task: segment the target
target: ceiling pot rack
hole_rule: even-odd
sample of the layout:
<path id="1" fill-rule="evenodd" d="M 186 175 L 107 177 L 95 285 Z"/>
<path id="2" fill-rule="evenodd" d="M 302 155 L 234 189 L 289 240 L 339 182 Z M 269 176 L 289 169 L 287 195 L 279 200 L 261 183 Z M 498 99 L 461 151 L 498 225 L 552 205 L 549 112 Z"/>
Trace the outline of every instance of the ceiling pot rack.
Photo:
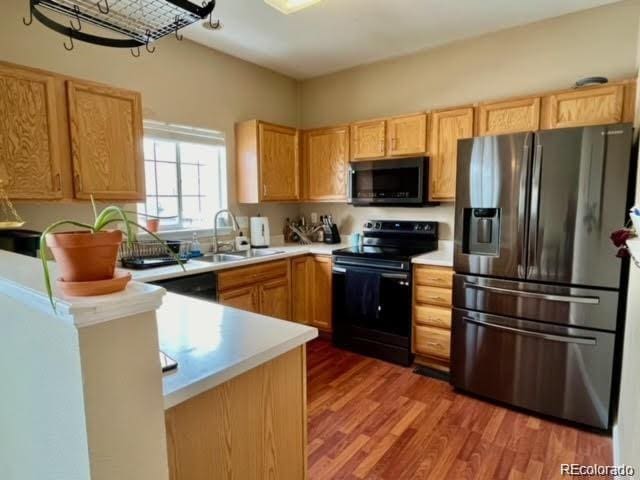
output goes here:
<path id="1" fill-rule="evenodd" d="M 169 35 L 175 35 L 176 39 L 183 40 L 183 35 L 179 33 L 180 29 L 206 18 L 212 29 L 220 28 L 220 21 L 213 22 L 212 13 L 216 4 L 215 0 L 205 1 L 200 7 L 187 0 L 29 0 L 29 18 L 23 18 L 23 23 L 28 26 L 33 23 L 34 18 L 47 27 L 69 38 L 62 44 L 67 51 L 74 50 L 74 39 L 92 44 L 116 48 L 129 48 L 134 57 L 140 57 L 143 46 L 149 54 L 156 50 L 153 42 Z M 109 37 L 83 31 L 83 22 L 114 32 L 121 37 Z M 53 12 L 69 18 L 68 25 L 50 17 L 44 12 Z"/>

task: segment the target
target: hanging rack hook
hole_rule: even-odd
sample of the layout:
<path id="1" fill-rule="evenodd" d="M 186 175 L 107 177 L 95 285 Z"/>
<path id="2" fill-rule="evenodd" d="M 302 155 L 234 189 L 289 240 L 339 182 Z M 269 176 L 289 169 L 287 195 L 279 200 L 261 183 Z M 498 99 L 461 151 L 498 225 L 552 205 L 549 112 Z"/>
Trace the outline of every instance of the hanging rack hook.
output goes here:
<path id="1" fill-rule="evenodd" d="M 34 8 L 30 6 L 29 11 L 29 16 L 28 20 L 25 18 L 22 19 L 24 25 L 29 26 L 33 23 L 33 12 L 32 8 Z"/>
<path id="2" fill-rule="evenodd" d="M 151 34 L 150 30 L 147 30 L 146 35 L 147 33 L 147 40 L 145 46 L 146 50 L 150 53 L 154 53 L 156 49 L 156 47 L 155 46 L 151 47 L 150 44 Z"/>
<path id="3" fill-rule="evenodd" d="M 102 0 L 98 0 L 96 6 L 97 4 L 97 7 L 100 12 L 101 13 L 105 15 L 109 14 L 110 10 L 110 6 L 109 5 L 108 0 L 104 0 L 105 6 L 103 10 L 102 4 Z"/>
<path id="4" fill-rule="evenodd" d="M 70 46 L 68 46 L 66 40 L 63 44 L 64 48 L 68 51 L 72 51 L 74 48 L 74 43 L 73 38 L 70 33 L 69 38 L 70 42 Z"/>
<path id="5" fill-rule="evenodd" d="M 180 18 L 181 17 L 177 16 L 175 18 L 175 36 L 177 40 L 182 41 L 183 39 L 183 35 L 179 33 Z"/>
<path id="6" fill-rule="evenodd" d="M 76 31 L 81 31 L 82 29 L 82 24 L 80 18 L 80 10 L 78 6 L 74 4 L 73 8 L 77 23 L 77 27 L 74 25 L 73 20 L 70 20 L 70 24 L 72 29 Z"/>
<path id="7" fill-rule="evenodd" d="M 136 47 L 136 50 L 133 49 L 133 47 L 130 51 L 132 56 L 136 58 L 140 57 L 141 55 L 140 47 Z M 137 52 L 137 53 L 134 52 L 138 51 Z"/>

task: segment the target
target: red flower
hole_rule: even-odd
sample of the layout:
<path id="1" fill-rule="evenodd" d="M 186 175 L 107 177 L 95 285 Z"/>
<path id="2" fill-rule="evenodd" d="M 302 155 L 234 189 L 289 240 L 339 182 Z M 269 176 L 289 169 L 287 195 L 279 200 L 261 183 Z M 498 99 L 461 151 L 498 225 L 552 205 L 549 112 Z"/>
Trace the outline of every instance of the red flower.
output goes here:
<path id="1" fill-rule="evenodd" d="M 629 229 L 620 229 L 613 232 L 610 237 L 613 243 L 617 247 L 623 247 L 628 239 L 634 237 L 633 231 Z"/>

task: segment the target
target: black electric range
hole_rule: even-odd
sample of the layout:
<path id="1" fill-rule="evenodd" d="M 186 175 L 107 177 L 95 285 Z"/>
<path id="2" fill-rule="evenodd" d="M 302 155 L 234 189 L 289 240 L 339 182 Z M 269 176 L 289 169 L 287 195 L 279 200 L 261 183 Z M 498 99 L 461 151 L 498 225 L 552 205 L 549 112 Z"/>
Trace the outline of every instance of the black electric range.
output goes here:
<path id="1" fill-rule="evenodd" d="M 411 326 L 412 282 L 411 261 L 412 257 L 436 250 L 438 241 L 438 222 L 372 220 L 364 224 L 362 245 L 333 251 L 333 341 L 336 346 L 404 365 L 410 365 L 414 359 L 411 350 Z"/>

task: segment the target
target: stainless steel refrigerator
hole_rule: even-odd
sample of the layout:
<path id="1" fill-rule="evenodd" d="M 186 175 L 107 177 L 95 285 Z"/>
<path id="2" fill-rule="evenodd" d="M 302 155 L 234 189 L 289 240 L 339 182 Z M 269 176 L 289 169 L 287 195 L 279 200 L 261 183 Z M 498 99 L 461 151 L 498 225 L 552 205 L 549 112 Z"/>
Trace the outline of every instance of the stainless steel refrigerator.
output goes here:
<path id="1" fill-rule="evenodd" d="M 600 428 L 608 428 L 610 423 L 619 317 L 624 296 L 622 278 L 623 265 L 609 239 L 610 232 L 624 225 L 629 202 L 632 134 L 632 125 L 621 124 L 531 132 L 461 140 L 458 144 L 454 266 L 454 310 L 452 322 L 451 383 L 457 388 L 522 408 Z"/>

